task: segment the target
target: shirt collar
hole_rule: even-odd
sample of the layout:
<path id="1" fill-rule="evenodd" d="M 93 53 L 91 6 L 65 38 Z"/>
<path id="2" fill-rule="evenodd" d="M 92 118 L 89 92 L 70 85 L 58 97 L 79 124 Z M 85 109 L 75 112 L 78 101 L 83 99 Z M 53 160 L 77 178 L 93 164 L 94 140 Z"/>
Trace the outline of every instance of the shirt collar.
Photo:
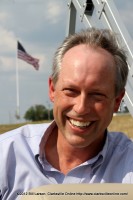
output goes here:
<path id="1" fill-rule="evenodd" d="M 46 130 L 41 140 L 39 147 L 39 154 L 41 159 L 43 160 L 44 156 L 45 158 L 45 153 L 44 148 L 45 150 L 45 145 L 49 136 L 52 132 L 53 130 L 56 126 L 56 125 L 55 121 L 52 121 L 50 125 Z"/>

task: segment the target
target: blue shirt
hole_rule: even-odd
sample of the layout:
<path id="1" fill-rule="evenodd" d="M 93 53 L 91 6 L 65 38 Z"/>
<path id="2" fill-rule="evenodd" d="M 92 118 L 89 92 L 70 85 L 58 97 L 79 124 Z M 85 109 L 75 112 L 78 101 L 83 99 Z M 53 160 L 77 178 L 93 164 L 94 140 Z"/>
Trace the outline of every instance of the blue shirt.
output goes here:
<path id="1" fill-rule="evenodd" d="M 133 142 L 125 135 L 121 133 L 116 132 L 112 133 L 107 132 L 106 142 L 102 150 L 98 155 L 91 159 L 85 162 L 71 170 L 67 175 L 62 174 L 61 172 L 51 166 L 44 157 L 44 160 L 41 159 L 39 155 L 40 150 L 39 147 L 43 134 L 47 142 L 48 135 L 52 133 L 52 128 L 56 125 L 54 121 L 52 124 L 28 125 L 19 128 L 4 134 L 0 135 L 0 199 L 5 200 L 14 200 L 19 198 L 19 193 L 28 191 L 33 188 L 48 184 L 55 184 L 62 183 L 60 184 L 71 183 L 133 183 Z"/>

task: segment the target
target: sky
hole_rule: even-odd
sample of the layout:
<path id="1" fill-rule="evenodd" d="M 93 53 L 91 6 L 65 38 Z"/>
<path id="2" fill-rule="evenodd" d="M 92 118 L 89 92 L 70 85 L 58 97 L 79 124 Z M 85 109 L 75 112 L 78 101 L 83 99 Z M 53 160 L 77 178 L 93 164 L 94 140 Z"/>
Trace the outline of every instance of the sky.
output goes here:
<path id="1" fill-rule="evenodd" d="M 52 108 L 48 95 L 48 79 L 50 75 L 51 71 L 53 55 L 57 48 L 61 43 L 64 39 L 67 33 L 68 13 L 67 0 L 48 0 L 50 1 L 42 0 L 0 0 L 0 112 L 0 124 L 5 124 L 14 123 L 18 122 L 15 117 L 16 107 L 17 107 L 16 82 L 16 65 L 18 66 L 19 82 L 19 92 L 20 118 L 19 122 L 23 122 L 25 112 L 32 106 L 40 104 Z M 133 16 L 132 12 L 133 6 L 133 0 L 113 0 L 118 10 L 122 20 L 128 31 L 131 37 L 133 38 Z M 39 59 L 40 66 L 38 71 L 35 70 L 34 67 L 19 59 L 17 59 L 17 40 L 19 40 L 28 53 L 34 57 Z M 84 27 L 77 18 L 77 25 L 79 29 Z"/>

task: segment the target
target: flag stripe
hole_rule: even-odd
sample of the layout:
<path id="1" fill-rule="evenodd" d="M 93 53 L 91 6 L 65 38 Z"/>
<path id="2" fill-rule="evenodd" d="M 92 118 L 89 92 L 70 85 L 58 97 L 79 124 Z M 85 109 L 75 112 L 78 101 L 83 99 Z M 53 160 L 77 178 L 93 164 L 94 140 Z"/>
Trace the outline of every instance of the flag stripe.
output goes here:
<path id="1" fill-rule="evenodd" d="M 21 46 L 20 42 L 18 42 L 18 58 L 34 66 L 37 71 L 39 68 L 39 59 L 35 58 L 34 58 L 26 52 L 22 45 Z"/>

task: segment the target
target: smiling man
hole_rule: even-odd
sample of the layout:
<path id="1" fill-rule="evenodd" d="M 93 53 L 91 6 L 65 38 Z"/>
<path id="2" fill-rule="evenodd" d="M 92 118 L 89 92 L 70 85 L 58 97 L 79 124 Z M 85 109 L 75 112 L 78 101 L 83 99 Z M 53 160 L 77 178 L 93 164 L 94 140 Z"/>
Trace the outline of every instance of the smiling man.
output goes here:
<path id="1" fill-rule="evenodd" d="M 126 56 L 124 50 L 120 49 L 118 45 L 114 34 L 108 30 L 100 30 L 92 28 L 77 33 L 66 38 L 56 52 L 54 57 L 52 74 L 49 79 L 49 95 L 53 105 L 54 120 L 51 124 L 29 125 L 20 128 L 5 134 L 0 137 L 0 151 L 4 155 L 0 157 L 0 167 L 0 187 L 2 200 L 8 199 L 12 200 L 16 199 L 18 194 L 33 188 L 48 184 L 83 183 L 133 183 L 133 144 L 131 140 L 122 133 L 117 132 L 109 133 L 107 129 L 112 119 L 113 113 L 117 111 L 124 95 L 128 72 L 128 68 L 126 60 Z"/>
<path id="2" fill-rule="evenodd" d="M 102 148 L 105 141 L 105 131 L 110 122 L 112 118 L 113 113 L 117 111 L 119 107 L 120 102 L 124 94 L 124 88 L 116 97 L 115 92 L 115 62 L 113 56 L 108 52 L 100 47 L 95 47 L 84 44 L 82 44 L 73 47 L 66 52 L 62 60 L 62 65 L 57 82 L 55 85 L 50 77 L 50 98 L 54 104 L 54 113 L 55 119 L 57 126 L 53 131 L 53 133 L 49 139 L 46 146 L 47 147 L 46 152 L 47 158 L 53 166 L 53 164 L 59 170 L 65 174 L 69 172 L 73 168 L 89 159 L 93 158 Z M 57 142 L 55 145 L 51 144 L 51 139 L 53 142 L 56 138 Z M 53 155 L 51 152 L 52 148 L 57 153 Z M 56 162 L 55 155 L 57 159 L 59 155 L 59 163 Z"/>

